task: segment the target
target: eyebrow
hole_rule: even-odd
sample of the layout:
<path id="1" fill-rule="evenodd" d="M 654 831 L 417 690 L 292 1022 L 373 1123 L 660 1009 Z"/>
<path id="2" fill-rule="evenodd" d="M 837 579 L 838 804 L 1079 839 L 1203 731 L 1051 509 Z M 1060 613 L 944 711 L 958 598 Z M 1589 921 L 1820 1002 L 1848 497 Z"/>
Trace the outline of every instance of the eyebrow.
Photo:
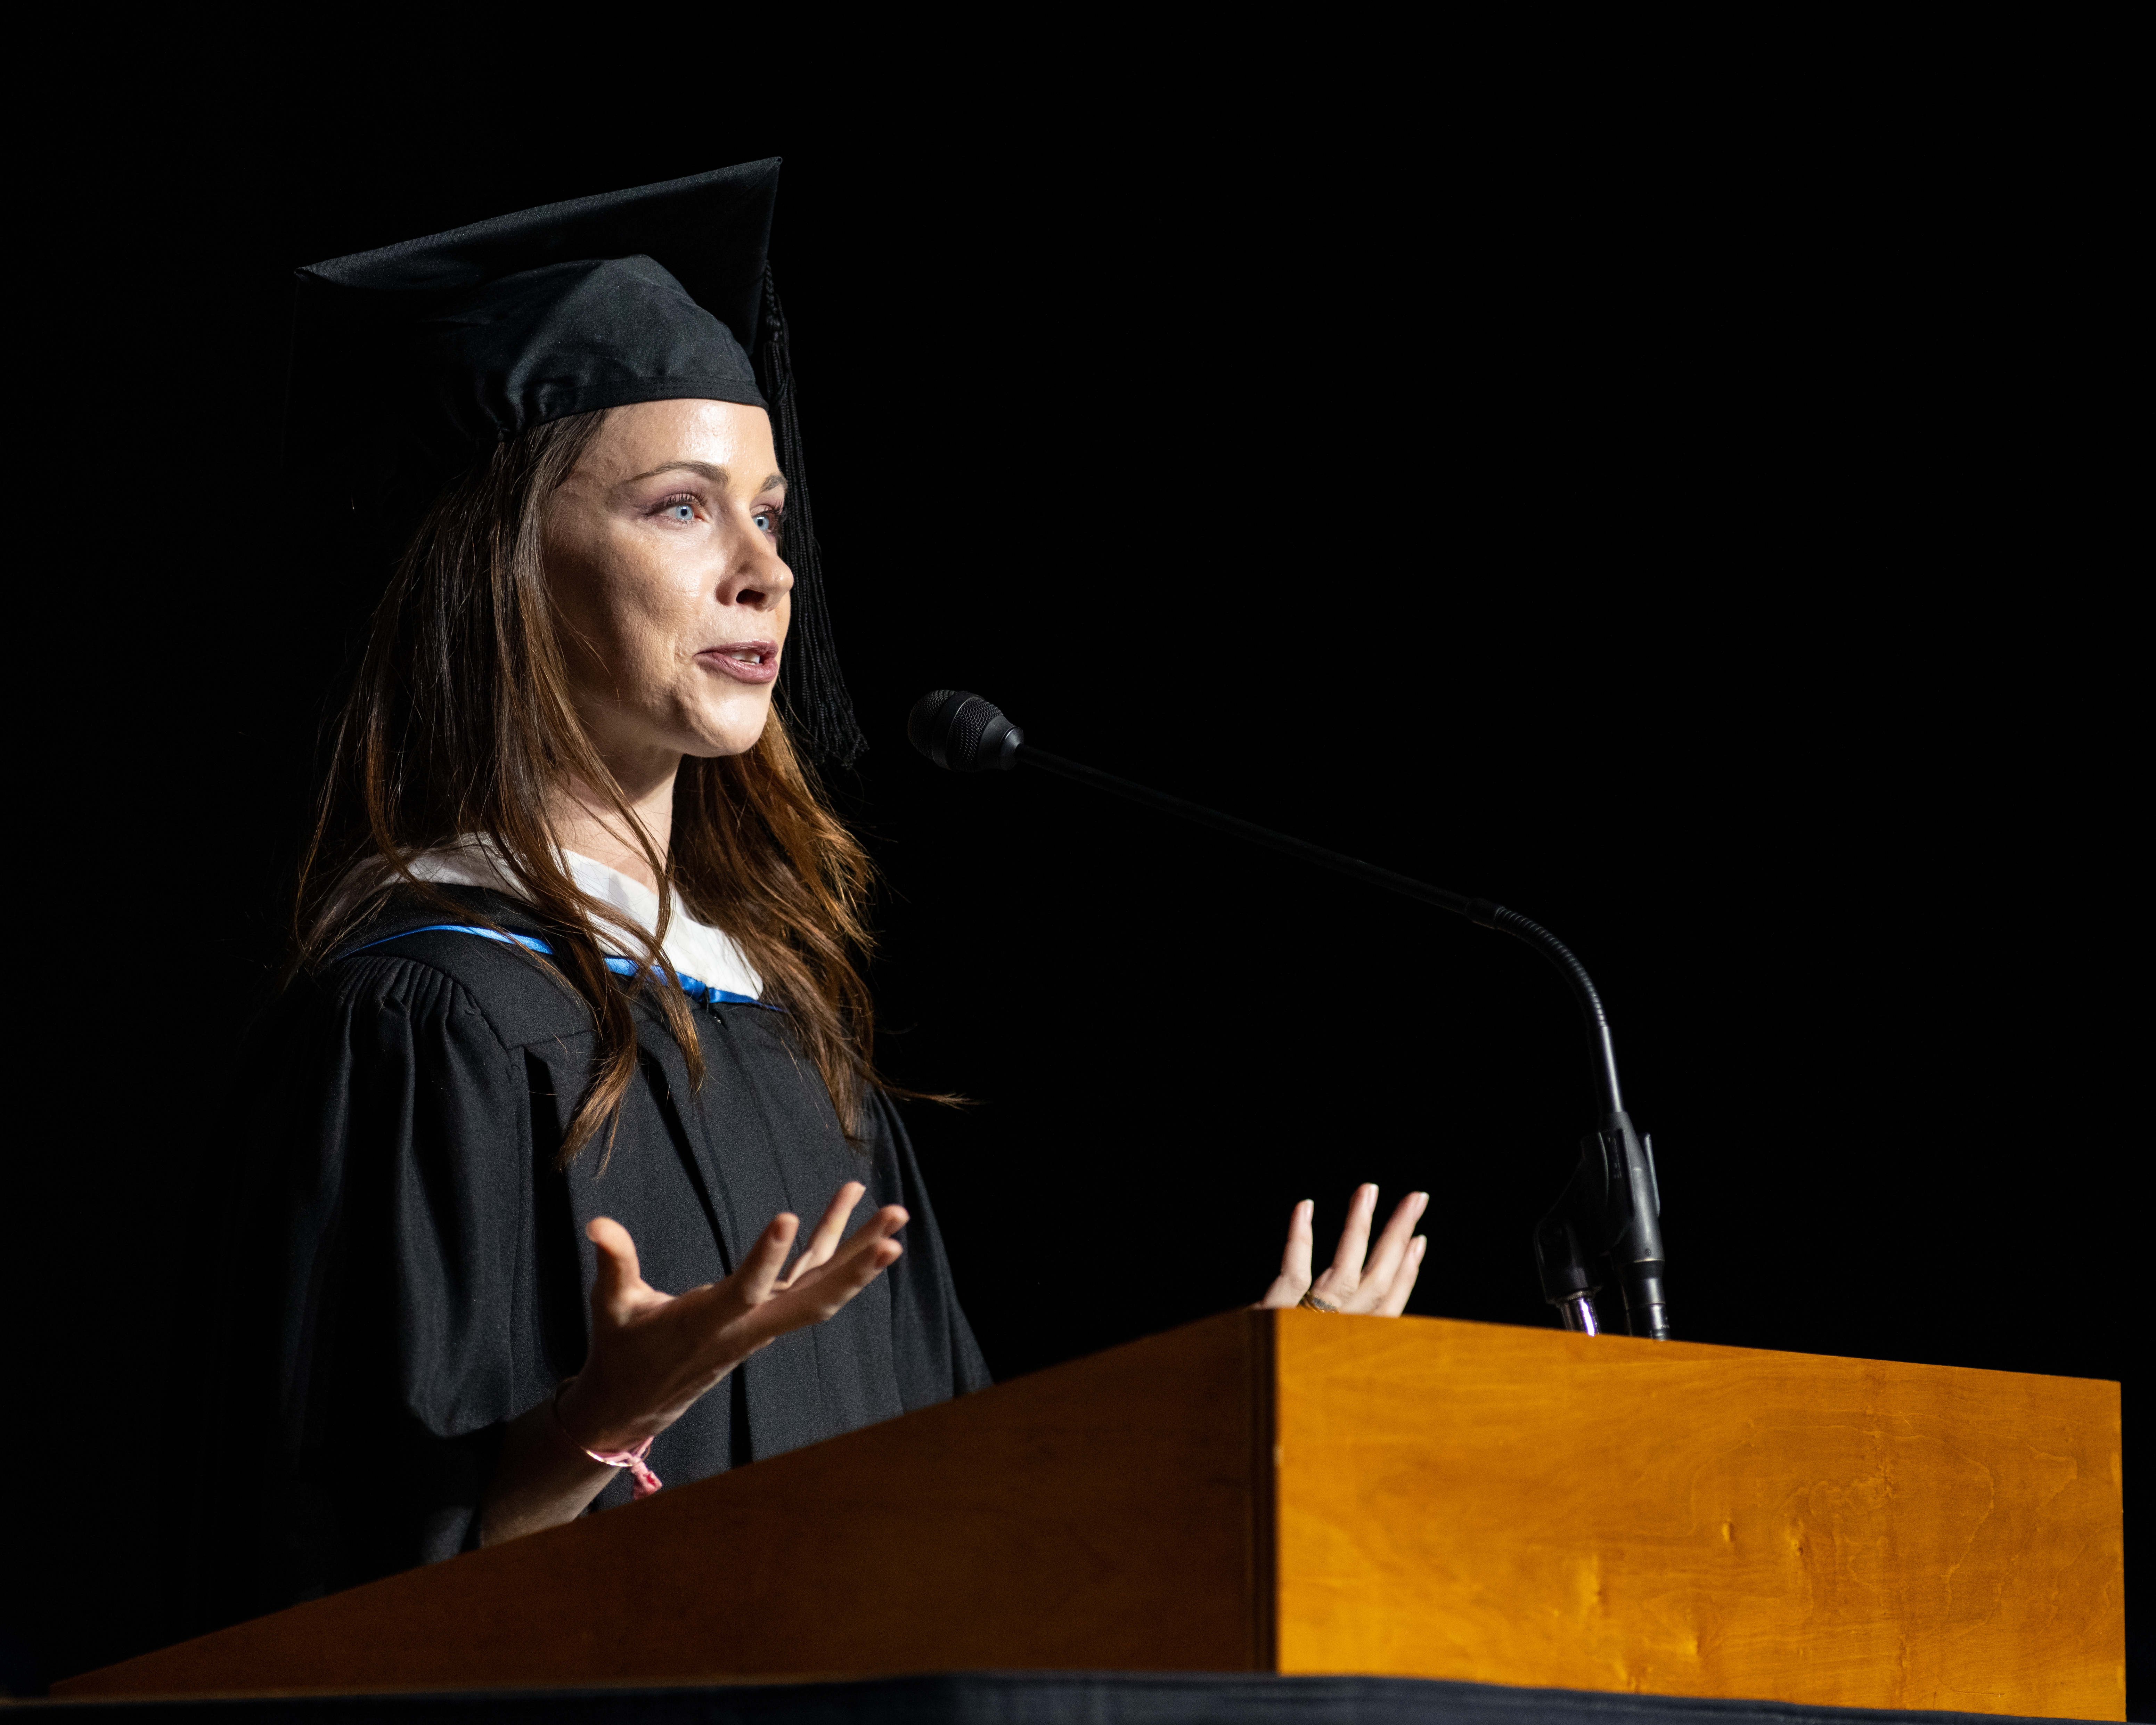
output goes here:
<path id="1" fill-rule="evenodd" d="M 683 459 L 667 462 L 633 477 L 622 483 L 633 485 L 670 471 L 686 471 L 694 473 L 714 483 L 724 484 L 728 477 L 727 470 L 722 466 L 705 462 Z M 768 475 L 759 488 L 759 493 L 788 487 L 784 475 L 775 471 Z"/>

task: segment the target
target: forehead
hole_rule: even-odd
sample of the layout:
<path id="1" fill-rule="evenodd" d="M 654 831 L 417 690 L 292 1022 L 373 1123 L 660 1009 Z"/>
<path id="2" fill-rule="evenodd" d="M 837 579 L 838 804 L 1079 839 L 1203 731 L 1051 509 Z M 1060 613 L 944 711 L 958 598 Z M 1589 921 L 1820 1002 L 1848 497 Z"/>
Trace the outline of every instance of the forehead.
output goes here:
<path id="1" fill-rule="evenodd" d="M 675 462 L 724 468 L 737 485 L 759 489 L 777 466 L 769 416 L 762 408 L 718 401 L 685 399 L 637 403 L 613 409 L 588 452 L 585 462 L 611 483 Z"/>

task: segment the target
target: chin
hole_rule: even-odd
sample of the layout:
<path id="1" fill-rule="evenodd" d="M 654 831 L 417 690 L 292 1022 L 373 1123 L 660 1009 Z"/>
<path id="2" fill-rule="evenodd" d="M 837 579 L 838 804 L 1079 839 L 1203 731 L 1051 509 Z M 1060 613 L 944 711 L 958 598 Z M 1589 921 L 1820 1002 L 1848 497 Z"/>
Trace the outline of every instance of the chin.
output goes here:
<path id="1" fill-rule="evenodd" d="M 752 702 L 729 702 L 718 712 L 704 714 L 695 737 L 683 750 L 685 754 L 703 759 L 742 754 L 754 747 L 770 720 L 771 705 L 767 695 Z"/>

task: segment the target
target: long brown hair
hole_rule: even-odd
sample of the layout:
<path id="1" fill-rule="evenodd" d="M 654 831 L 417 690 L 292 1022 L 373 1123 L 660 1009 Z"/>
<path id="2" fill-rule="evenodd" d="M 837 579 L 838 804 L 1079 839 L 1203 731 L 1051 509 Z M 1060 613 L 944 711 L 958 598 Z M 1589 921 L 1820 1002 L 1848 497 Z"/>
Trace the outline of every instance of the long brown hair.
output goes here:
<path id="1" fill-rule="evenodd" d="M 591 1009 L 598 1040 L 593 1080 L 573 1114 L 558 1160 L 563 1167 L 604 1130 L 608 1144 L 638 1063 L 632 993 L 608 973 L 593 919 L 608 908 L 578 887 L 558 851 L 547 813 L 550 798 L 571 782 L 592 788 L 637 838 L 661 886 L 660 924 L 641 952 L 643 976 L 700 1085 L 704 1070 L 695 1028 L 660 951 L 675 887 L 695 916 L 734 937 L 817 1068 L 849 1138 L 857 1137 L 872 1071 L 870 996 L 855 963 L 871 946 L 862 911 L 873 875 L 868 856 L 831 809 L 812 768 L 796 756 L 776 707 L 757 744 L 741 756 L 684 759 L 676 783 L 670 852 L 662 859 L 576 714 L 542 563 L 544 506 L 594 439 L 606 416 L 601 411 L 552 422 L 504 443 L 442 492 L 405 550 L 378 609 L 357 681 L 330 735 L 330 767 L 300 871 L 293 927 L 298 968 L 312 970 L 346 942 L 399 881 L 456 909 L 411 867 L 426 852 L 468 838 L 482 839 L 550 931 L 555 970 Z"/>

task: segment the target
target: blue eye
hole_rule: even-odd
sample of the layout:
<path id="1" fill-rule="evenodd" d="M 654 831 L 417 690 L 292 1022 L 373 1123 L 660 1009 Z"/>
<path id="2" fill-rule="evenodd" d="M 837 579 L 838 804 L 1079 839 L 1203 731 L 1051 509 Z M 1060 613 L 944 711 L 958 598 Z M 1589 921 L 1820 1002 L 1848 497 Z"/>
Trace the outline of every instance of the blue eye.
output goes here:
<path id="1" fill-rule="evenodd" d="M 753 520 L 761 531 L 767 532 L 777 531 L 776 518 L 773 511 L 767 510 L 760 510 L 752 516 Z"/>
<path id="2" fill-rule="evenodd" d="M 693 522 L 695 516 L 695 511 L 692 505 L 684 502 L 668 506 L 666 511 L 670 517 L 683 523 Z"/>

